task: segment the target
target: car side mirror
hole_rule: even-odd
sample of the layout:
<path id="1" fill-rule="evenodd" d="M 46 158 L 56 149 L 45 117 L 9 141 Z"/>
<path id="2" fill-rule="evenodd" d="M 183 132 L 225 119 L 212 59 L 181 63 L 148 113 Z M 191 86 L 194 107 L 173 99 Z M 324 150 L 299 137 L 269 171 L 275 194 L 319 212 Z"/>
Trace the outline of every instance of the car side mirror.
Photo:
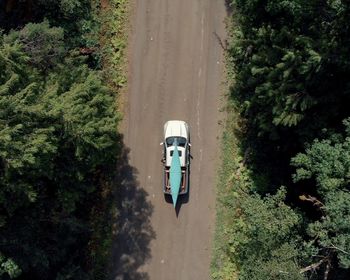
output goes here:
<path id="1" fill-rule="evenodd" d="M 191 148 L 191 143 L 189 143 L 188 144 Z"/>
<path id="2" fill-rule="evenodd" d="M 160 145 L 164 145 L 164 142 L 161 142 Z"/>

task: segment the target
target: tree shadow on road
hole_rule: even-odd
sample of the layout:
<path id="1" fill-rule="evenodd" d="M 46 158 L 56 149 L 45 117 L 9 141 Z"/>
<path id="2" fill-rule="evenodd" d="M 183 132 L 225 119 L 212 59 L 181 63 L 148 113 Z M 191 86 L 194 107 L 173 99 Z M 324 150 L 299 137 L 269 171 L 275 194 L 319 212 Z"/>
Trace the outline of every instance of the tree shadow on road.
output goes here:
<path id="1" fill-rule="evenodd" d="M 155 233 L 152 228 L 150 220 L 153 210 L 153 206 L 147 199 L 148 193 L 144 190 L 140 188 L 139 183 L 136 179 L 137 169 L 129 165 L 129 149 L 124 147 L 119 160 L 117 174 L 114 180 L 115 198 L 117 209 L 117 213 L 114 218 L 113 226 L 114 234 L 112 245 L 111 261 L 109 275 L 109 280 L 145 280 L 149 279 L 149 275 L 144 272 L 138 270 L 151 258 L 150 244 L 151 240 L 155 238 Z"/>
<path id="2" fill-rule="evenodd" d="M 232 0 L 225 0 L 225 5 L 227 16 L 231 16 L 233 14 L 234 10 L 234 5 Z"/>

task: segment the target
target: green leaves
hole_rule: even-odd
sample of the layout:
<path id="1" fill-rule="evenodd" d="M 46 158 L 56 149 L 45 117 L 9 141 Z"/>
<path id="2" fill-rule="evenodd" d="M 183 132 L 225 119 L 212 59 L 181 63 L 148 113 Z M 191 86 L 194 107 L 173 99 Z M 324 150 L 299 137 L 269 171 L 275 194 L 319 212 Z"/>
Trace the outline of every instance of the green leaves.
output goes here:
<path id="1" fill-rule="evenodd" d="M 31 23 L 27 24 L 21 31 L 12 32 L 4 38 L 5 43 L 11 44 L 16 42 L 20 44 L 24 52 L 30 57 L 29 61 L 35 68 L 46 71 L 50 68 L 54 66 L 63 59 L 65 50 L 63 38 L 64 36 L 64 32 L 62 28 L 52 27 L 50 28 L 48 21 L 45 21 L 39 24 Z"/>
<path id="2" fill-rule="evenodd" d="M 257 137 L 268 137 L 272 139 L 278 139 L 287 130 L 298 135 L 306 136 L 306 131 L 325 127 L 335 116 L 338 122 L 348 116 L 344 104 L 349 102 L 348 92 L 349 88 L 344 79 L 349 71 L 350 67 L 344 64 L 350 53 L 349 47 L 345 42 L 348 35 L 339 30 L 341 23 L 345 26 L 346 5 L 332 2 L 302 1 L 272 1 L 235 1 L 239 16 L 239 24 L 240 36 L 235 36 L 231 49 L 229 50 L 235 72 L 235 84 L 232 93 L 244 117 L 248 118 L 248 124 L 254 131 Z M 321 116 L 315 112 L 322 112 Z M 249 102 L 249 107 L 245 106 Z"/>
<path id="3" fill-rule="evenodd" d="M 22 273 L 21 269 L 18 266 L 11 258 L 7 258 L 7 260 L 0 252 L 0 276 L 4 276 L 2 275 L 6 273 L 11 279 L 16 278 Z"/>
<path id="4" fill-rule="evenodd" d="M 320 221 L 318 221 L 310 225 L 309 230 L 310 236 L 317 239 L 317 242 L 321 248 L 325 249 L 329 252 L 333 252 L 337 257 L 339 261 L 339 265 L 343 268 L 350 268 L 350 195 L 349 191 L 340 191 L 336 192 L 328 193 L 325 202 L 324 210 L 326 214 L 324 218 Z"/>
<path id="5" fill-rule="evenodd" d="M 318 190 L 322 195 L 326 195 L 328 192 L 332 192 L 348 188 L 350 181 L 350 138 L 346 137 L 342 142 L 333 143 L 329 140 L 315 140 L 311 147 L 307 149 L 305 154 L 300 153 L 292 159 L 291 164 L 296 167 L 296 174 L 292 175 L 295 183 L 301 180 L 310 179 L 311 177 L 315 178 Z"/>
<path id="6" fill-rule="evenodd" d="M 235 0 L 232 37 L 227 62 L 231 77 L 231 96 L 242 117 L 243 129 L 242 154 L 249 154 L 244 162 L 251 171 L 250 176 L 252 187 L 260 194 L 239 195 L 241 201 L 236 202 L 234 197 L 227 208 L 233 208 L 242 215 L 231 214 L 235 219 L 226 229 L 229 241 L 227 251 L 231 259 L 225 262 L 225 267 L 234 267 L 239 264 L 239 279 L 295 279 L 311 276 L 310 271 L 317 271 L 318 277 L 340 279 L 349 272 L 349 210 L 348 199 L 350 180 L 350 122 L 349 118 L 350 86 L 348 79 L 350 72 L 349 24 L 350 6 L 348 2 L 342 1 L 268 0 L 264 1 L 257 0 L 249 1 Z M 270 203 L 278 198 L 266 194 L 278 192 L 281 185 L 287 185 L 288 196 L 275 206 Z M 346 126 L 345 135 L 340 125 L 343 118 Z M 291 182 L 291 164 L 296 170 Z M 288 220 L 295 215 L 300 218 L 296 221 Z M 275 233 L 275 227 L 282 229 Z M 288 267 L 286 274 L 282 267 Z"/>
<path id="7" fill-rule="evenodd" d="M 299 272 L 299 267 L 296 261 L 299 258 L 298 247 L 300 248 L 301 239 L 298 234 L 298 229 L 301 222 L 301 217 L 284 203 L 286 193 L 284 188 L 281 188 L 276 195 L 270 196 L 263 198 L 256 194 L 240 197 L 237 207 L 241 215 L 235 219 L 231 225 L 229 245 L 231 258 L 238 262 L 240 274 L 239 279 L 304 279 Z"/>
<path id="8" fill-rule="evenodd" d="M 103 163 L 107 155 L 113 154 L 115 145 L 118 141 L 116 135 L 117 114 L 114 105 L 114 99 L 107 88 L 103 86 L 100 80 L 97 76 L 91 73 L 86 78 L 84 82 L 73 84 L 70 90 L 60 96 L 58 107 L 62 114 L 64 125 L 65 134 L 69 137 L 75 147 L 75 155 L 79 161 L 89 162 L 90 168 L 93 168 L 98 165 Z M 91 154 L 91 150 L 96 150 L 96 154 Z"/>
<path id="9" fill-rule="evenodd" d="M 309 224 L 308 229 L 308 233 L 315 244 L 311 244 L 319 250 L 318 254 L 330 259 L 332 255 L 336 255 L 340 266 L 344 268 L 350 268 L 350 191 L 349 187 L 350 183 L 350 152 L 349 123 L 348 118 L 344 123 L 346 126 L 347 137 L 342 139 L 339 137 L 331 137 L 331 139 L 315 140 L 305 153 L 300 153 L 292 159 L 292 165 L 297 167 L 296 172 L 293 176 L 294 181 L 308 180 L 312 179 L 316 183 L 317 191 L 321 197 L 323 203 L 321 207 L 323 215 L 321 219 Z"/>
<path id="10" fill-rule="evenodd" d="M 102 82 L 101 73 L 89 69 L 84 58 L 78 56 L 76 52 L 64 52 L 63 29 L 49 27 L 48 22 L 39 24 L 29 24 L 21 30 L 13 32 L 0 41 L 0 206 L 2 210 L 0 220 L 0 250 L 8 259 L 0 260 L 0 273 L 6 273 L 11 277 L 17 277 L 21 269 L 26 277 L 49 279 L 58 277 L 62 279 L 71 275 L 75 279 L 87 279 L 87 274 L 82 265 L 86 257 L 86 249 L 91 232 L 87 223 L 90 206 L 96 194 L 96 184 L 104 170 L 114 167 L 119 147 L 119 137 L 117 133 L 118 116 L 116 112 L 114 95 Z"/>

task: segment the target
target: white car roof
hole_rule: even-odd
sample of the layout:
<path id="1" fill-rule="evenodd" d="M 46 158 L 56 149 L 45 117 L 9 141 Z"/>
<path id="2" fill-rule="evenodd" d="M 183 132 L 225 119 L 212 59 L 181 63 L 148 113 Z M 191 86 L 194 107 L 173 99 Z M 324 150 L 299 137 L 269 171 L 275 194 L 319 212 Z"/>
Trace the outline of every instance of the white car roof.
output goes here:
<path id="1" fill-rule="evenodd" d="M 167 122 L 166 122 L 164 126 L 164 135 L 165 139 L 172 136 L 180 136 L 185 138 L 188 139 L 189 133 L 189 131 L 187 123 L 183 121 L 179 120 L 171 120 Z"/>

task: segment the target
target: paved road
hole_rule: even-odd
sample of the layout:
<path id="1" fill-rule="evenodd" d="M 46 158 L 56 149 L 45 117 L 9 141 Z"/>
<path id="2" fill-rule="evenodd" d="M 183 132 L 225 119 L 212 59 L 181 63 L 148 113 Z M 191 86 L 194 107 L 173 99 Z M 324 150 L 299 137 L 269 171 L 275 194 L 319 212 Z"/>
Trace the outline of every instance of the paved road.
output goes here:
<path id="1" fill-rule="evenodd" d="M 225 0 L 134 0 L 133 15 L 133 24 L 130 41 L 130 65 L 129 90 L 126 103 L 126 118 L 124 126 L 125 145 L 130 148 L 129 163 L 135 170 L 137 185 L 148 194 L 147 202 L 154 207 L 149 221 L 155 234 L 147 246 L 150 250 L 149 258 L 136 269 L 142 273 L 139 279 L 164 280 L 208 280 L 215 218 L 215 183 L 218 160 L 220 129 L 219 131 L 222 66 L 223 51 L 219 41 L 224 39 Z M 171 203 L 166 202 L 162 193 L 161 150 L 159 144 L 162 140 L 163 123 L 171 119 L 178 119 L 188 121 L 191 131 L 192 151 L 190 195 L 181 200 L 176 212 Z M 132 279 L 137 278 L 126 274 L 123 279 Z"/>

